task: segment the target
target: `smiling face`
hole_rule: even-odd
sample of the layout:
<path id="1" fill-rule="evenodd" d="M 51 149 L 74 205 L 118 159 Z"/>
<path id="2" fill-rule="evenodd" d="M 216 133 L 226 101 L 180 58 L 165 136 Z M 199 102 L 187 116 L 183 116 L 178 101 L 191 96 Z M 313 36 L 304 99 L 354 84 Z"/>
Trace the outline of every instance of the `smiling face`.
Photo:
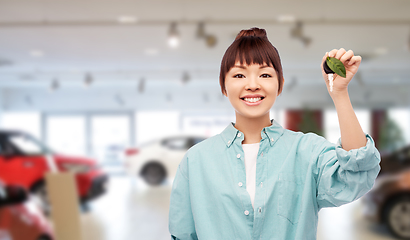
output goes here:
<path id="1" fill-rule="evenodd" d="M 280 92 L 278 92 L 279 85 L 278 84 L 278 77 L 274 68 L 267 65 L 252 64 L 250 65 L 240 65 L 240 61 L 237 61 L 234 67 L 230 69 L 225 78 L 225 91 L 224 95 L 227 96 L 232 105 L 236 109 L 236 114 L 246 118 L 257 118 L 269 115 L 270 110 Z"/>

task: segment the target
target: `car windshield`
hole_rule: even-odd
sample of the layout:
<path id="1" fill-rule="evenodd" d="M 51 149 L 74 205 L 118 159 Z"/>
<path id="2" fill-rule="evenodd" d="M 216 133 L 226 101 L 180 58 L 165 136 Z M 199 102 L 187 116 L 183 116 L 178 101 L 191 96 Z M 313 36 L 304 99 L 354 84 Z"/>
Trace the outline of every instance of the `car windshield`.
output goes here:
<path id="1" fill-rule="evenodd" d="M 8 137 L 8 141 L 12 144 L 19 150 L 23 153 L 27 155 L 40 155 L 49 154 L 53 153 L 53 151 L 47 147 L 38 140 L 31 136 L 27 134 L 15 133 L 17 134 L 10 134 Z"/>

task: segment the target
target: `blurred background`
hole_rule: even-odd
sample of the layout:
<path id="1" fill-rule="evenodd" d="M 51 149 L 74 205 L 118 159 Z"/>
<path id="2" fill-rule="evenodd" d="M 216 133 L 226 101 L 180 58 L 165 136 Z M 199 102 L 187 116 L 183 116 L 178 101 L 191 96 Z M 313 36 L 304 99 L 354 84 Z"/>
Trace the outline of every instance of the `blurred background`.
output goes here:
<path id="1" fill-rule="evenodd" d="M 296 131 L 316 132 L 335 144 L 340 135 L 337 114 L 321 74 L 320 63 L 325 52 L 343 47 L 363 57 L 360 68 L 349 85 L 350 98 L 363 131 L 371 135 L 382 155 L 382 170 L 372 191 L 359 200 L 341 207 L 324 209 L 319 212 L 318 239 L 389 239 L 410 238 L 410 154 L 410 0 L 373 1 L 276 1 L 154 0 L 150 1 L 110 0 L 17 0 L 0 0 L 0 240 L 54 240 L 53 228 L 44 177 L 49 168 L 45 160 L 47 156 L 53 156 L 59 169 L 75 173 L 81 209 L 81 222 L 84 238 L 88 240 L 169 239 L 168 224 L 169 199 L 173 179 L 178 165 L 187 149 L 197 143 L 222 131 L 229 123 L 235 121 L 235 112 L 227 98 L 222 95 L 219 84 L 219 70 L 222 56 L 240 30 L 255 27 L 266 29 L 270 42 L 278 49 L 283 65 L 285 81 L 283 93 L 277 99 L 269 115 L 285 128 Z"/>

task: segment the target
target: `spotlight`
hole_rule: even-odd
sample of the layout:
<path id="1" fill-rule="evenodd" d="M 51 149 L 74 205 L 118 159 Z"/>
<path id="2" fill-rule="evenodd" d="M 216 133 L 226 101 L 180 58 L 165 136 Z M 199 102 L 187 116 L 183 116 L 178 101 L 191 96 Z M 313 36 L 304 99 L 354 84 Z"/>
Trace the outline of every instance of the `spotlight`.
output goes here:
<path id="1" fill-rule="evenodd" d="M 185 71 L 183 74 L 182 79 L 182 83 L 185 84 L 190 81 L 190 74 L 189 76 L 188 72 Z"/>
<path id="2" fill-rule="evenodd" d="M 209 102 L 209 97 L 207 93 L 205 93 L 204 92 L 203 97 L 205 103 Z"/>
<path id="3" fill-rule="evenodd" d="M 85 76 L 84 81 L 84 86 L 87 88 L 91 85 L 94 80 L 91 74 L 89 73 L 88 72 Z"/>
<path id="4" fill-rule="evenodd" d="M 60 87 L 59 81 L 55 78 L 51 83 L 50 87 L 50 91 L 53 92 L 56 90 Z"/>
<path id="5" fill-rule="evenodd" d="M 304 47 L 308 47 L 312 41 L 310 37 L 305 36 L 303 32 L 303 24 L 301 21 L 297 21 L 295 27 L 291 29 L 291 37 L 298 39 L 303 43 Z"/>
<path id="6" fill-rule="evenodd" d="M 28 95 L 26 95 L 24 99 L 27 104 L 27 105 L 32 106 L 32 100 L 30 96 Z"/>
<path id="7" fill-rule="evenodd" d="M 301 38 L 302 44 L 303 42 L 304 47 L 307 47 L 305 48 L 309 47 L 309 46 L 311 42 L 311 38 L 307 37 L 305 37 L 305 36 Z"/>
<path id="8" fill-rule="evenodd" d="M 145 78 L 141 78 L 138 85 L 138 90 L 141 94 L 142 93 L 145 91 Z"/>
<path id="9" fill-rule="evenodd" d="M 295 88 L 298 83 L 298 81 L 296 77 L 294 75 L 291 79 L 290 83 L 287 85 L 287 90 L 290 92 Z"/>
<path id="10" fill-rule="evenodd" d="M 199 22 L 198 25 L 197 34 L 196 32 L 196 37 L 199 39 L 204 38 L 206 35 L 204 27 L 204 22 Z"/>
<path id="11" fill-rule="evenodd" d="M 206 38 L 206 43 L 208 47 L 214 47 L 216 45 L 217 41 L 216 37 L 213 35 L 207 35 Z"/>
<path id="12" fill-rule="evenodd" d="M 5 66 L 9 66 L 14 64 L 9 60 L 7 59 L 1 59 L 0 57 L 0 67 Z"/>
<path id="13" fill-rule="evenodd" d="M 121 106 L 125 105 L 124 104 L 124 101 L 121 95 L 120 94 L 116 94 L 114 98 L 117 103 Z"/>
<path id="14" fill-rule="evenodd" d="M 303 29 L 302 22 L 298 21 L 298 23 L 297 21 L 295 27 L 291 29 L 291 37 L 296 38 L 301 38 L 303 35 Z"/>
<path id="15" fill-rule="evenodd" d="M 199 22 L 198 25 L 196 36 L 199 40 L 200 39 L 204 38 L 206 42 L 206 46 L 211 47 L 215 46 L 217 42 L 217 38 L 214 35 L 208 34 L 205 32 L 205 26 L 204 22 Z"/>
<path id="16" fill-rule="evenodd" d="M 179 40 L 180 42 L 179 35 L 179 34 L 176 28 L 176 22 L 172 22 L 170 28 L 168 39 L 168 45 L 169 43 L 170 47 L 175 48 L 179 46 Z"/>

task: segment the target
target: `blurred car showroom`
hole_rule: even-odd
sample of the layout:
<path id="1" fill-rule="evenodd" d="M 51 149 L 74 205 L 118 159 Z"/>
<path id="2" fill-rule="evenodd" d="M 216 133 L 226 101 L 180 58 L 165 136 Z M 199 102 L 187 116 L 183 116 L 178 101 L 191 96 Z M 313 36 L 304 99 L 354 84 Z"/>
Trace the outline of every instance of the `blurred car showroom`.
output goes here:
<path id="1" fill-rule="evenodd" d="M 285 128 L 295 131 L 315 132 L 335 144 L 340 135 L 337 112 L 322 77 L 320 65 L 323 55 L 333 49 L 350 49 L 362 57 L 360 68 L 349 85 L 350 99 L 363 131 L 372 136 L 381 155 L 381 170 L 371 191 L 358 200 L 340 207 L 322 209 L 319 213 L 318 240 L 410 239 L 410 0 L 343 1 L 310 0 L 276 1 L 156 0 L 152 1 L 112 0 L 0 0 L 0 240 L 53 240 L 57 239 L 110 240 L 169 240 L 168 220 L 170 193 L 176 170 L 186 151 L 194 145 L 221 132 L 229 123 L 235 121 L 235 111 L 227 98 L 222 95 L 219 83 L 219 73 L 222 56 L 240 30 L 255 27 L 266 29 L 270 42 L 279 50 L 285 78 L 284 89 L 270 111 L 270 116 Z M 74 227 L 81 237 L 62 238 L 67 227 Z"/>

